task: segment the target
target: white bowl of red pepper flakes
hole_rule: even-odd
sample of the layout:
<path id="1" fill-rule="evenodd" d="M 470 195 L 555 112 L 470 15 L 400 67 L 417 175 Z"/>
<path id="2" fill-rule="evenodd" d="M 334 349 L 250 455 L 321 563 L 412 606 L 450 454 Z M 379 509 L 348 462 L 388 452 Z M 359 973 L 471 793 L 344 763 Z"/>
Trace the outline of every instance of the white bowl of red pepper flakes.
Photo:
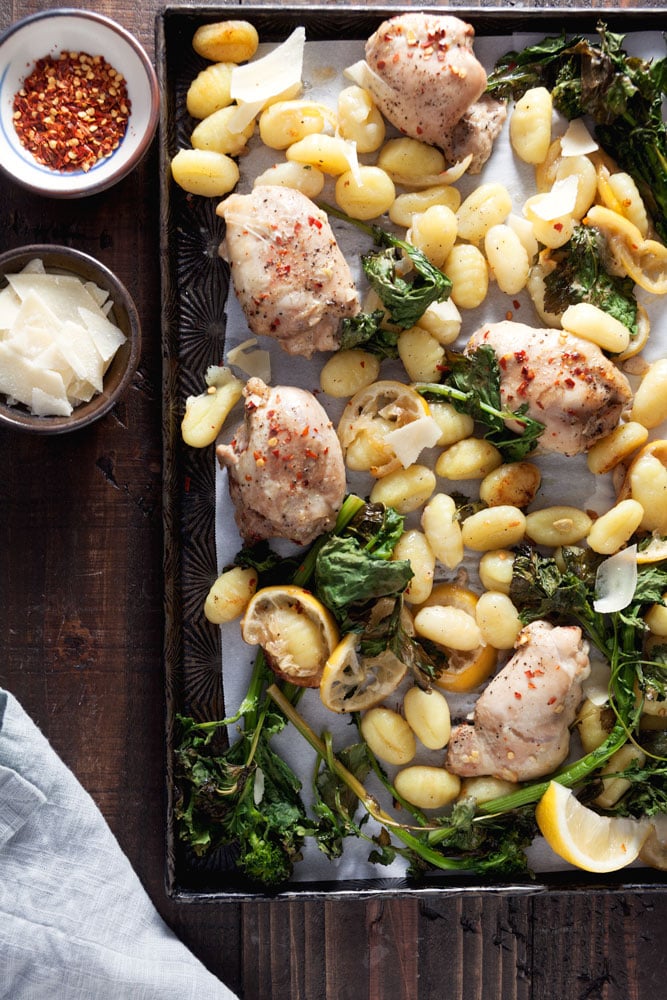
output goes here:
<path id="1" fill-rule="evenodd" d="M 111 187 L 132 171 L 148 150 L 158 125 L 159 90 L 155 71 L 144 49 L 128 31 L 107 17 L 92 12 L 64 8 L 44 11 L 19 21 L 0 36 L 0 168 L 20 184 L 46 197 L 71 198 L 92 195 Z"/>

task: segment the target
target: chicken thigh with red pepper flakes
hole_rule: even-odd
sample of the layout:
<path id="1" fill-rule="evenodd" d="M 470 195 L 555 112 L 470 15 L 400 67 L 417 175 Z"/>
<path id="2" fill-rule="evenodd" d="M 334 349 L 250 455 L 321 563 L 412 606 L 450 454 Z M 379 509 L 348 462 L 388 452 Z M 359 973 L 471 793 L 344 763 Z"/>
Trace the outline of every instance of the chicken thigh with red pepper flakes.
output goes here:
<path id="1" fill-rule="evenodd" d="M 218 444 L 216 454 L 221 466 L 228 468 L 229 489 L 240 534 L 248 543 L 270 538 L 285 538 L 305 545 L 333 527 L 345 495 L 345 470 L 341 447 L 335 430 L 323 408 L 311 393 L 301 388 L 286 386 L 269 387 L 260 378 L 251 378 L 244 389 L 245 403 L 244 422 L 238 427 L 230 444 Z"/>
<path id="2" fill-rule="evenodd" d="M 349 267 L 339 248 L 325 213 L 300 191 L 280 186 L 257 186 L 249 195 L 232 194 L 219 204 L 217 212 L 226 222 L 226 233 L 221 252 L 229 261 L 235 291 L 253 333 L 273 337 L 287 353 L 309 357 L 316 351 L 331 351 L 338 348 L 340 321 L 361 311 L 358 296 Z"/>
<path id="3" fill-rule="evenodd" d="M 540 450 L 571 456 L 587 451 L 594 443 L 615 428 L 623 410 L 632 400 L 631 388 L 625 376 L 603 353 L 598 346 L 559 329 L 536 329 L 511 321 L 486 324 L 472 335 L 466 348 L 467 353 L 486 345 L 494 350 L 500 369 L 500 394 L 503 407 L 515 412 L 522 404 L 527 406 L 526 414 L 546 425 L 539 439 Z M 510 428 L 520 433 L 520 425 L 509 421 Z"/>
<path id="4" fill-rule="evenodd" d="M 452 729 L 446 760 L 446 769 L 461 776 L 491 775 L 514 782 L 534 779 L 550 773 L 566 759 L 569 748 L 569 729 L 582 698 L 582 682 L 590 672 L 588 645 L 582 638 L 582 631 L 578 626 L 557 627 L 539 619 L 522 629 L 515 645 L 516 653 L 491 681 L 476 703 L 473 724 L 462 724 Z"/>
<path id="5" fill-rule="evenodd" d="M 412 12 L 386 20 L 367 41 L 365 50 L 366 62 L 371 71 L 366 83 L 381 111 L 390 122 L 405 135 L 442 149 L 450 162 L 463 160 L 469 153 L 473 158 L 469 171 L 478 173 L 491 152 L 494 140 L 502 128 L 507 112 L 505 103 L 483 95 L 487 81 L 486 72 L 473 53 L 474 28 L 454 16 Z"/>

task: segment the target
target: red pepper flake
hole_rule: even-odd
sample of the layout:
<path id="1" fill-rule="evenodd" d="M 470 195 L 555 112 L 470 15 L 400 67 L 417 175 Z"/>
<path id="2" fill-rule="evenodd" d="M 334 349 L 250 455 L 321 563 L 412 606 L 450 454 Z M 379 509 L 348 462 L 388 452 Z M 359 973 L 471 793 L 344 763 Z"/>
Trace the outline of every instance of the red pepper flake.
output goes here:
<path id="1" fill-rule="evenodd" d="M 553 227 L 557 232 L 561 232 L 563 228 L 563 224 L 559 222 L 556 222 Z"/>
<path id="2" fill-rule="evenodd" d="M 13 124 L 21 144 L 40 163 L 52 169 L 63 172 L 79 171 L 88 172 L 98 161 L 110 157 L 119 146 L 126 132 L 131 106 L 124 77 L 100 55 L 72 52 L 62 52 L 56 57 L 47 56 L 38 60 L 13 100 Z"/>
<path id="3" fill-rule="evenodd" d="M 308 218 L 308 224 L 317 228 L 320 229 L 322 228 L 322 221 L 314 217 L 311 214 Z"/>
<path id="4" fill-rule="evenodd" d="M 520 692 L 516 691 L 515 690 L 514 695 L 515 699 L 520 700 L 522 699 L 522 695 Z"/>
<path id="5" fill-rule="evenodd" d="M 567 388 L 574 388 L 576 383 L 575 382 L 572 378 L 568 377 L 564 379 L 564 383 Z"/>
<path id="6" fill-rule="evenodd" d="M 318 456 L 316 452 L 315 452 L 310 449 L 306 449 L 305 451 L 305 455 L 309 458 L 314 460 L 318 460 Z"/>
<path id="7" fill-rule="evenodd" d="M 520 308 L 521 304 L 519 300 L 515 299 L 514 299 L 512 303 L 514 309 L 517 310 Z"/>
<path id="8" fill-rule="evenodd" d="M 551 705 L 555 703 L 557 700 L 556 696 L 553 696 L 548 700 L 547 705 Z"/>
<path id="9" fill-rule="evenodd" d="M 310 429 L 308 425 L 306 425 L 306 427 L 302 430 L 301 435 L 301 437 L 307 437 Z"/>

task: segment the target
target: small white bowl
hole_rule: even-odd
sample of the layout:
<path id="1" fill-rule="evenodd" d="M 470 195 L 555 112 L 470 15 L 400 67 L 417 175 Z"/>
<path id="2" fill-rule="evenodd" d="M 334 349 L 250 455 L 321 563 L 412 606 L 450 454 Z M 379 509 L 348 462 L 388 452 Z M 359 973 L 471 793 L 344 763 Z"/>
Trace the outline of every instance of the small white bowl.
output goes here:
<path id="1" fill-rule="evenodd" d="M 20 403 L 9 403 L 6 396 L 0 394 L 0 426 L 36 434 L 56 435 L 78 430 L 89 425 L 110 411 L 129 388 L 139 363 L 141 350 L 141 328 L 137 309 L 128 291 L 116 275 L 98 260 L 83 252 L 66 246 L 36 244 L 19 247 L 0 253 L 0 290 L 7 284 L 7 275 L 21 272 L 29 262 L 39 259 L 47 272 L 79 277 L 82 281 L 91 281 L 107 292 L 113 305 L 108 316 L 125 335 L 126 339 L 117 351 L 104 376 L 103 389 L 89 401 L 80 403 L 69 416 L 36 416 Z"/>
<path id="2" fill-rule="evenodd" d="M 133 170 L 149 148 L 157 127 L 159 108 L 159 90 L 156 73 L 144 49 L 130 33 L 111 19 L 90 11 L 63 8 L 43 11 L 15 23 L 0 38 L 0 168 L 21 185 L 41 195 L 57 198 L 73 198 L 91 195 L 111 187 Z M 86 53 L 91 56 L 99 55 L 125 78 L 131 109 L 126 132 L 117 150 L 109 158 L 98 161 L 90 170 L 60 171 L 40 164 L 21 143 L 13 124 L 13 105 L 15 96 L 39 59 L 58 56 L 62 51 Z"/>

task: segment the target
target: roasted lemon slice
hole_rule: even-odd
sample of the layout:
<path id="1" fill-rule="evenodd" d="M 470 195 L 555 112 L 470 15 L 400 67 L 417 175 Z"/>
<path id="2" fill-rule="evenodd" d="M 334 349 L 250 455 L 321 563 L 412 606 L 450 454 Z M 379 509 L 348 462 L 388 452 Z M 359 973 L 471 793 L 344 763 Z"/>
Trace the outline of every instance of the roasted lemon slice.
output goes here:
<path id="1" fill-rule="evenodd" d="M 551 781 L 535 810 L 536 820 L 542 834 L 553 851 L 565 861 L 585 871 L 600 873 L 615 871 L 625 867 L 637 858 L 652 828 L 649 820 L 637 820 L 621 817 L 603 816 L 582 805 L 568 788 L 555 781 Z"/>
<path id="2" fill-rule="evenodd" d="M 362 389 L 351 398 L 343 411 L 338 427 L 338 434 L 347 466 L 354 471 L 366 471 L 379 478 L 397 470 L 403 466 L 395 451 L 385 439 L 387 434 L 431 414 L 428 404 L 414 388 L 400 382 L 391 380 L 381 380 Z"/>
<path id="3" fill-rule="evenodd" d="M 324 665 L 338 643 L 339 635 L 335 620 L 327 608 L 307 590 L 293 585 L 265 587 L 257 591 L 247 606 L 241 625 L 243 639 L 249 644 L 261 646 L 272 669 L 280 677 L 296 685 L 311 687 L 318 687 Z"/>
<path id="4" fill-rule="evenodd" d="M 363 711 L 380 703 L 399 686 L 406 673 L 407 667 L 392 651 L 386 649 L 376 657 L 362 657 L 359 648 L 360 636 L 356 633 L 348 633 L 335 648 L 325 664 L 320 684 L 320 698 L 327 709 L 339 713 Z"/>
<path id="5" fill-rule="evenodd" d="M 495 670 L 498 652 L 495 648 L 487 644 L 482 644 L 469 651 L 463 651 L 443 645 L 448 661 L 447 668 L 439 673 L 434 680 L 436 686 L 446 691 L 461 693 L 472 691 L 487 679 Z M 435 584 L 428 600 L 418 607 L 422 608 L 437 605 L 452 606 L 466 612 L 474 617 L 478 596 L 470 589 L 454 583 Z"/>

